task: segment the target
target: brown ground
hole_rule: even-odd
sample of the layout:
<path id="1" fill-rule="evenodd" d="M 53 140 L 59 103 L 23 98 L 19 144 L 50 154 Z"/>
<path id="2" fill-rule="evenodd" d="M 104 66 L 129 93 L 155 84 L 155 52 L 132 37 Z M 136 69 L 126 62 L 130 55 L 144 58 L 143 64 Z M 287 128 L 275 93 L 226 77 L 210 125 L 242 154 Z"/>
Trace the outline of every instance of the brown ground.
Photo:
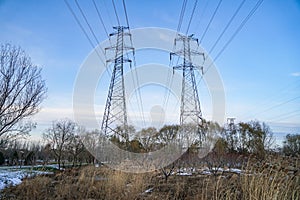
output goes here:
<path id="1" fill-rule="evenodd" d="M 299 161 L 282 167 L 282 163 L 288 163 L 281 160 L 273 163 L 259 164 L 259 169 L 249 168 L 247 170 L 248 174 L 240 175 L 232 173 L 220 173 L 216 176 L 210 175 L 202 175 L 198 172 L 194 172 L 192 176 L 182 176 L 174 175 L 170 176 L 167 183 L 160 171 L 144 174 L 128 174 L 102 167 L 97 168 L 90 166 L 77 169 L 71 169 L 51 175 L 41 176 L 31 179 L 24 180 L 20 185 L 2 190 L 1 199 L 41 199 L 45 200 L 50 199 L 91 199 L 183 199 L 300 199 L 300 173 L 298 169 Z M 151 192 L 144 192 L 150 188 Z"/>

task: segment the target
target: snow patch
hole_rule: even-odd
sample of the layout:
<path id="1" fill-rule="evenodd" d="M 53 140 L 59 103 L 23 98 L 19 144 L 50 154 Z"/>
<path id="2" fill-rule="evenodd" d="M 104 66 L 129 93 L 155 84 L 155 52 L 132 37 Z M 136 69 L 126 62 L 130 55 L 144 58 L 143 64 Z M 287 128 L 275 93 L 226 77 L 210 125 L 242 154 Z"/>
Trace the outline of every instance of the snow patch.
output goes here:
<path id="1" fill-rule="evenodd" d="M 0 169 L 0 190 L 4 189 L 6 187 L 11 186 L 15 186 L 21 183 L 24 178 L 30 178 L 38 175 L 45 174 L 51 174 L 52 172 L 37 171 L 35 170 L 22 169 L 4 168 L 5 169 Z"/>
<path id="2" fill-rule="evenodd" d="M 192 174 L 193 173 L 185 172 L 179 172 L 175 175 L 184 176 L 191 176 Z"/>
<path id="3" fill-rule="evenodd" d="M 145 189 L 144 193 L 148 193 L 152 192 L 153 188 L 150 188 L 146 190 Z"/>
<path id="4" fill-rule="evenodd" d="M 235 173 L 240 174 L 242 173 L 242 170 L 241 169 L 233 168 L 231 168 L 229 169 L 225 170 L 227 171 Z"/>

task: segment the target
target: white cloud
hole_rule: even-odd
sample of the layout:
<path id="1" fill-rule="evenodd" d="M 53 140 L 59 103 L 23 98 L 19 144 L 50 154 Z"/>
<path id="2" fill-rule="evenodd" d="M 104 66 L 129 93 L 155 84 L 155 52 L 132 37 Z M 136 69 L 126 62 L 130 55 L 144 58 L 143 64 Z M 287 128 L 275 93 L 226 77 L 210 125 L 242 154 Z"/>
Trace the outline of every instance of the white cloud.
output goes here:
<path id="1" fill-rule="evenodd" d="M 300 76 L 300 72 L 293 72 L 295 73 L 291 73 L 290 75 L 295 77 L 299 77 Z"/>

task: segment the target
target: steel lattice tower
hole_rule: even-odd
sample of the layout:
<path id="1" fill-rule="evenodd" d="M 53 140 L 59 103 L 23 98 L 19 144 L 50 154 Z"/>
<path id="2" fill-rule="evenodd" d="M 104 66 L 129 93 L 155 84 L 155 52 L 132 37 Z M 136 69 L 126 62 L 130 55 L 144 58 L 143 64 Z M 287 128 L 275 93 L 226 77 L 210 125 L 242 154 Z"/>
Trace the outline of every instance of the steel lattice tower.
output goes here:
<path id="1" fill-rule="evenodd" d="M 123 140 L 128 141 L 129 137 L 128 132 L 127 116 L 125 95 L 125 91 L 123 71 L 123 67 L 125 63 L 130 63 L 130 67 L 132 61 L 127 57 L 124 56 L 124 53 L 129 50 L 133 51 L 135 49 L 130 46 L 126 46 L 124 38 L 126 36 L 130 38 L 129 27 L 121 26 L 112 27 L 117 31 L 110 34 L 109 37 L 116 37 L 116 43 L 109 47 L 105 48 L 105 51 L 109 50 L 113 50 L 115 53 L 115 57 L 106 61 L 108 63 L 113 63 L 113 70 L 107 99 L 103 119 L 101 129 L 102 133 L 109 136 L 113 135 L 118 137 Z"/>
<path id="2" fill-rule="evenodd" d="M 173 70 L 177 69 L 178 70 L 182 70 L 182 89 L 181 96 L 180 119 L 180 124 L 181 128 L 184 133 L 183 137 L 190 137 L 186 134 L 193 134 L 197 135 L 200 139 L 200 143 L 205 139 L 202 129 L 203 122 L 202 115 L 196 82 L 195 77 L 194 70 L 200 67 L 193 65 L 192 60 L 192 56 L 203 56 L 204 60 L 204 54 L 194 50 L 191 50 L 191 45 L 190 47 L 191 42 L 197 42 L 198 46 L 198 39 L 194 38 L 193 35 L 186 36 L 184 35 L 178 34 L 174 41 L 176 46 L 178 42 L 182 42 L 182 49 L 176 52 L 170 54 L 171 60 L 173 56 L 179 56 L 183 59 L 183 63 L 179 65 L 173 67 Z"/>
<path id="3" fill-rule="evenodd" d="M 233 131 L 234 130 L 235 122 L 234 123 L 235 118 L 227 118 L 227 120 L 228 130 Z"/>

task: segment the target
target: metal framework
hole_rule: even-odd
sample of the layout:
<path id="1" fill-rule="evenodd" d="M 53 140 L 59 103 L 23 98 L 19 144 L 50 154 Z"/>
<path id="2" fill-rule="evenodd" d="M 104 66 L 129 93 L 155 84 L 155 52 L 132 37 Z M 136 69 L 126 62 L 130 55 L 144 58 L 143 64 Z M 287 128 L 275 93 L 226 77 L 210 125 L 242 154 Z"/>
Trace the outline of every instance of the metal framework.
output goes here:
<path id="1" fill-rule="evenodd" d="M 115 57 L 106 61 L 107 63 L 111 63 L 114 65 L 107 99 L 102 123 L 101 128 L 102 133 L 109 136 L 115 136 L 122 140 L 128 141 L 129 139 L 128 131 L 127 116 L 125 95 L 125 91 L 123 71 L 123 67 L 125 63 L 129 63 L 131 68 L 132 61 L 127 57 L 123 54 L 127 51 L 134 51 L 134 48 L 131 46 L 125 46 L 124 36 L 131 38 L 131 34 L 129 32 L 129 27 L 123 26 L 117 26 L 112 28 L 117 30 L 109 35 L 109 37 L 116 37 L 116 43 L 109 47 L 105 48 L 105 51 L 109 50 L 113 50 L 115 53 Z"/>
<path id="2" fill-rule="evenodd" d="M 235 122 L 234 123 L 235 119 L 236 118 L 227 118 L 228 131 L 229 129 L 230 131 L 234 130 Z"/>
<path id="3" fill-rule="evenodd" d="M 199 52 L 191 49 L 190 42 L 197 42 L 198 44 L 198 39 L 194 38 L 193 35 L 186 36 L 184 35 L 178 34 L 174 41 L 176 46 L 178 42 L 182 42 L 182 49 L 176 52 L 172 52 L 170 55 L 170 60 L 174 56 L 179 56 L 183 59 L 183 63 L 179 65 L 174 66 L 172 70 L 182 70 L 182 89 L 181 96 L 180 119 L 180 125 L 183 130 L 184 128 L 184 134 L 197 134 L 200 138 L 201 143 L 204 139 L 204 134 L 202 130 L 203 121 L 202 114 L 200 106 L 200 102 L 196 83 L 195 78 L 194 70 L 200 67 L 193 65 L 192 60 L 192 56 L 203 56 L 204 60 L 204 53 Z M 184 137 L 188 135 L 182 136 Z M 190 132 L 193 131 L 193 133 Z"/>

